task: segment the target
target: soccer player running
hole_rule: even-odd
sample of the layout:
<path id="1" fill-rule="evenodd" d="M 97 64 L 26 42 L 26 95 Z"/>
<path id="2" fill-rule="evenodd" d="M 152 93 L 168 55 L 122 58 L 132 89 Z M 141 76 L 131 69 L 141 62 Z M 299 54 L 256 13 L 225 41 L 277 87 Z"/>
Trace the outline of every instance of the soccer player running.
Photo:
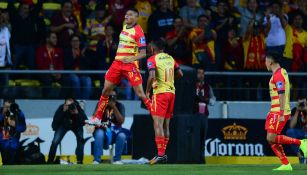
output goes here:
<path id="1" fill-rule="evenodd" d="M 109 95 L 113 90 L 120 82 L 122 78 L 127 78 L 129 82 L 133 87 L 135 92 L 138 96 L 145 104 L 148 110 L 151 111 L 151 103 L 150 99 L 146 97 L 142 85 L 142 78 L 138 68 L 138 61 L 146 56 L 146 42 L 144 34 L 142 29 L 137 23 L 139 14 L 136 9 L 128 9 L 125 15 L 125 23 L 119 37 L 119 43 L 115 59 L 105 75 L 105 81 L 101 96 L 98 105 L 97 109 L 93 117 L 88 121 L 86 123 L 95 125 L 99 125 L 104 112 L 108 103 Z"/>
<path id="2" fill-rule="evenodd" d="M 287 122 L 289 118 L 291 113 L 290 106 L 290 84 L 286 70 L 280 67 L 279 60 L 279 55 L 275 53 L 267 53 L 265 63 L 268 71 L 272 71 L 272 76 L 269 82 L 270 95 L 271 99 L 271 108 L 266 120 L 265 127 L 267 131 L 267 140 L 271 145 L 271 147 L 276 156 L 279 158 L 282 164 L 281 166 L 272 170 L 279 170 L 292 171 L 292 167 L 287 158 L 284 152 L 282 145 L 285 144 L 294 144 L 300 147 L 306 158 L 307 154 L 307 144 L 306 139 L 300 140 L 283 135 L 279 135 Z"/>
<path id="3" fill-rule="evenodd" d="M 168 143 L 170 134 L 169 131 L 169 127 L 170 119 L 173 115 L 175 96 L 175 92 L 174 79 L 184 76 L 178 65 L 172 57 L 164 52 L 165 42 L 161 40 L 152 43 L 152 48 L 154 55 L 150 57 L 147 61 L 147 65 L 149 72 L 149 76 L 147 81 L 146 96 L 149 98 L 151 90 L 153 87 L 152 109 L 151 113 L 152 115 L 155 134 L 155 140 L 158 153 L 151 161 L 150 159 L 150 164 L 163 163 L 167 162 L 167 155 L 165 155 L 165 151 Z"/>

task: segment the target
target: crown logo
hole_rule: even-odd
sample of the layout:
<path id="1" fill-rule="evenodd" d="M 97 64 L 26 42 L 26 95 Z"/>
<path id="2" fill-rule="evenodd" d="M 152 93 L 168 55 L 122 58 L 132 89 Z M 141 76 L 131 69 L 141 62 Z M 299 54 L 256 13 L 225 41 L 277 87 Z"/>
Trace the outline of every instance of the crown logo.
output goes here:
<path id="1" fill-rule="evenodd" d="M 238 125 L 235 123 L 232 124 L 234 125 L 229 125 L 225 127 L 221 130 L 223 133 L 225 141 L 226 140 L 246 140 L 246 136 L 248 131 L 247 128 L 240 125 Z"/>
<path id="2" fill-rule="evenodd" d="M 27 125 L 25 133 L 24 131 L 23 134 L 25 136 L 32 136 L 39 135 L 39 127 L 37 125 L 33 125 L 30 123 L 28 124 Z"/>

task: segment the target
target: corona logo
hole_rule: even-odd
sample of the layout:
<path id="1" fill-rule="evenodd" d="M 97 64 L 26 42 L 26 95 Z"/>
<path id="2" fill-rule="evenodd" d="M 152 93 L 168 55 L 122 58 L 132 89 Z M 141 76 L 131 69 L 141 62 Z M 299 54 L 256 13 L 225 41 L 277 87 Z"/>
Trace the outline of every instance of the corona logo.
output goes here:
<path id="1" fill-rule="evenodd" d="M 222 130 L 224 137 L 225 140 L 246 140 L 246 136 L 248 131 L 247 128 L 240 125 L 238 125 L 235 123 L 232 124 L 234 125 L 230 125 L 223 128 Z"/>
<path id="2" fill-rule="evenodd" d="M 30 122 L 28 125 L 27 123 L 26 131 L 22 133 L 24 136 L 38 136 L 39 134 L 39 126 L 35 125 L 32 125 Z"/>

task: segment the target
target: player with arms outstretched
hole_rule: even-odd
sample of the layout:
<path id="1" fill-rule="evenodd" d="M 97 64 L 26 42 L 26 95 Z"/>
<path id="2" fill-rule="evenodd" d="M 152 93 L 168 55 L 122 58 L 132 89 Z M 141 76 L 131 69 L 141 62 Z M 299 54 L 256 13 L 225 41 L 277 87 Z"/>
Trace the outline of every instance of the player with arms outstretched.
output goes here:
<path id="1" fill-rule="evenodd" d="M 169 140 L 169 127 L 170 119 L 173 115 L 174 106 L 175 98 L 175 92 L 174 79 L 184 76 L 178 65 L 173 58 L 169 55 L 163 52 L 165 47 L 165 42 L 161 40 L 153 42 L 151 46 L 153 50 L 154 55 L 147 60 L 147 66 L 149 71 L 149 75 L 147 83 L 146 94 L 148 98 L 153 87 L 152 110 L 151 112 L 153 120 L 155 135 L 155 140 L 157 148 L 158 154 L 150 162 L 150 164 L 162 163 L 167 161 L 167 157 L 165 153 L 166 148 Z"/>
<path id="2" fill-rule="evenodd" d="M 279 170 L 292 171 L 292 167 L 287 158 L 284 152 L 282 145 L 285 144 L 293 144 L 298 145 L 304 154 L 305 158 L 307 155 L 307 140 L 300 140 L 283 135 L 279 135 L 290 117 L 291 112 L 290 107 L 290 84 L 289 80 L 288 75 L 285 69 L 281 68 L 278 61 L 279 59 L 279 55 L 275 53 L 267 53 L 265 63 L 268 71 L 272 71 L 272 76 L 269 82 L 270 95 L 271 99 L 271 108 L 266 120 L 265 127 L 267 131 L 267 140 L 271 145 L 271 147 L 276 156 L 281 160 L 282 165 L 274 170 Z"/>
<path id="3" fill-rule="evenodd" d="M 151 103 L 150 99 L 146 97 L 142 85 L 142 78 L 138 66 L 138 60 L 146 57 L 146 42 L 144 34 L 142 29 L 137 23 L 139 14 L 136 9 L 128 9 L 125 16 L 125 23 L 119 37 L 119 43 L 115 59 L 107 72 L 105 76 L 105 81 L 101 96 L 98 105 L 97 109 L 93 117 L 88 121 L 86 121 L 88 124 L 99 125 L 104 112 L 108 102 L 109 95 L 113 90 L 120 82 L 122 78 L 127 78 L 129 82 L 133 87 L 135 92 L 138 96 L 145 104 L 148 110 L 151 111 Z"/>

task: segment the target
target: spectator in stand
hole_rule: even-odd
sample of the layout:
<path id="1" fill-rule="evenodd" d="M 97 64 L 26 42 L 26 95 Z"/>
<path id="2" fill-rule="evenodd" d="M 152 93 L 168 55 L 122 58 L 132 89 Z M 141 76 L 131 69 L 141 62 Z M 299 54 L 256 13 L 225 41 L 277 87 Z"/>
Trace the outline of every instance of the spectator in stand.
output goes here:
<path id="1" fill-rule="evenodd" d="M 91 70 L 92 58 L 86 56 L 85 50 L 86 49 L 81 47 L 80 37 L 77 35 L 72 35 L 71 40 L 71 47 L 64 49 L 64 69 L 67 70 L 73 70 L 77 71 L 82 70 Z M 73 96 L 79 99 L 89 99 L 91 94 L 92 87 L 92 83 L 91 78 L 88 74 L 69 74 L 68 78 L 69 86 L 72 90 Z"/>
<path id="2" fill-rule="evenodd" d="M 174 29 L 170 31 L 166 34 L 166 40 L 168 48 L 167 49 L 167 53 L 168 53 L 175 59 L 178 64 L 183 64 L 187 65 L 191 63 L 191 50 L 189 46 L 188 45 L 188 38 L 189 32 L 186 26 L 184 25 L 183 20 L 180 16 L 177 16 L 174 20 Z"/>
<path id="3" fill-rule="evenodd" d="M 2 26 L 6 26 L 9 30 L 11 32 L 12 31 L 12 27 L 10 21 L 9 13 L 7 9 L 1 9 L 1 18 L 3 18 L 2 21 L 3 19 L 2 23 L 3 22 Z"/>
<path id="4" fill-rule="evenodd" d="M 158 40 L 165 37 L 166 33 L 170 31 L 171 30 L 173 26 L 173 22 L 176 15 L 176 14 L 168 9 L 169 5 L 169 0 L 158 0 L 158 9 L 153 12 L 150 16 L 148 20 L 148 41 L 155 40 L 153 41 Z"/>
<path id="5" fill-rule="evenodd" d="M 243 51 L 242 40 L 240 40 L 240 38 L 236 36 L 236 32 L 235 28 L 229 28 L 227 33 L 228 37 L 223 44 L 222 53 L 222 61 L 224 70 L 229 71 L 242 71 L 243 65 L 243 58 L 244 56 Z M 243 83 L 242 84 L 242 79 L 237 77 L 232 76 L 228 76 L 226 79 L 226 85 L 227 91 L 226 96 L 227 94 L 226 100 L 231 100 L 240 99 L 241 93 L 239 88 L 241 88 Z"/>
<path id="6" fill-rule="evenodd" d="M 191 43 L 192 49 L 192 65 L 196 66 L 197 65 L 207 71 L 211 71 L 215 69 L 215 58 L 214 45 L 214 41 L 217 37 L 215 31 L 211 29 L 209 25 L 210 21 L 209 17 L 205 15 L 202 15 L 198 17 L 198 27 L 194 28 L 191 32 L 189 36 L 189 42 Z"/>
<path id="7" fill-rule="evenodd" d="M 222 1 L 224 0 L 220 1 L 219 1 L 217 5 L 217 12 L 212 13 L 212 21 L 213 27 L 217 34 L 217 38 L 215 44 L 216 62 L 215 62 L 217 70 L 218 68 L 219 70 L 222 66 L 221 65 L 222 63 L 221 52 L 223 45 L 224 40 L 227 38 L 227 29 L 230 27 L 236 27 L 237 25 L 235 21 L 235 17 L 230 13 L 229 9 L 229 5 L 227 1 Z"/>
<path id="8" fill-rule="evenodd" d="M 243 66 L 245 70 L 255 71 L 264 70 L 265 68 L 265 35 L 261 27 L 256 21 L 252 20 L 250 22 L 243 38 L 244 58 L 244 66 Z"/>
<path id="9" fill-rule="evenodd" d="M 240 36 L 242 37 L 244 36 L 248 26 L 249 22 L 252 20 L 260 24 L 262 20 L 262 15 L 258 10 L 258 5 L 257 0 L 247 0 L 247 7 L 245 8 L 240 5 L 240 0 L 234 0 L 234 5 L 237 10 L 241 15 L 240 19 Z"/>
<path id="10" fill-rule="evenodd" d="M 265 34 L 262 29 L 260 25 L 253 20 L 251 20 L 248 27 L 242 42 L 243 43 L 244 55 L 244 64 L 243 66 L 244 70 L 249 71 L 260 71 L 265 69 Z M 263 94 L 261 90 L 259 89 L 267 82 L 263 82 L 263 79 L 256 79 L 260 77 L 250 77 L 245 81 L 248 87 L 246 87 L 251 89 L 252 90 L 247 91 L 245 95 L 248 100 L 252 99 L 263 100 L 261 95 Z M 254 88 L 256 87 L 258 88 L 256 94 L 252 89 L 253 88 Z"/>
<path id="11" fill-rule="evenodd" d="M 293 14 L 293 20 L 291 25 L 287 25 L 286 29 L 286 36 L 287 40 L 283 59 L 283 65 L 287 66 L 288 69 L 294 72 L 306 72 L 307 68 L 307 32 L 303 29 L 303 25 L 304 21 L 303 18 L 303 14 L 298 11 L 297 12 Z M 295 81 L 294 86 L 301 89 L 303 89 L 297 93 L 301 96 L 307 96 L 307 82 L 305 81 L 305 77 L 296 77 L 294 81 Z"/>
<path id="12" fill-rule="evenodd" d="M 26 66 L 29 69 L 34 69 L 35 65 L 35 49 L 38 42 L 39 35 L 37 34 L 41 32 L 39 29 L 46 28 L 39 25 L 39 20 L 38 15 L 42 8 L 42 0 L 38 0 L 38 3 L 32 8 L 30 4 L 22 1 L 19 6 L 17 11 L 14 5 L 15 0 L 8 0 L 8 6 L 9 16 L 12 26 L 12 43 L 14 51 L 14 68 L 17 68 L 22 65 Z"/>
<path id="13" fill-rule="evenodd" d="M 197 5 L 197 1 L 195 0 L 187 0 L 187 5 L 181 8 L 179 12 L 179 14 L 183 19 L 184 24 L 189 27 L 194 28 L 192 27 L 197 27 L 198 23 L 198 17 L 205 14 L 205 10 Z M 209 13 L 206 13 L 206 15 L 209 15 Z"/>
<path id="14" fill-rule="evenodd" d="M 81 9 L 82 11 L 80 0 L 70 0 L 72 4 L 73 8 L 73 15 L 76 17 L 78 26 L 78 31 L 81 32 L 82 32 L 83 28 L 82 20 L 83 21 L 81 18 Z"/>
<path id="15" fill-rule="evenodd" d="M 89 46 L 89 50 L 95 53 L 96 51 L 96 47 L 99 40 L 104 37 L 105 33 L 105 29 L 107 24 L 109 23 L 110 19 L 111 16 L 106 17 L 106 14 L 105 7 L 100 5 L 97 5 L 95 9 L 96 13 L 95 18 L 86 20 L 86 27 L 84 30 L 84 34 L 86 35 L 88 42 Z"/>
<path id="16" fill-rule="evenodd" d="M 90 19 L 94 19 L 96 15 L 96 11 L 95 10 L 97 5 L 101 6 L 106 7 L 107 1 L 105 0 L 80 0 L 81 8 L 82 8 L 81 10 L 82 22 L 85 26 L 86 22 L 86 20 Z"/>
<path id="17" fill-rule="evenodd" d="M 51 23 L 50 19 L 57 13 L 61 10 L 61 4 L 56 0 L 45 0 L 45 2 L 43 4 L 43 15 L 45 19 L 44 20 L 46 24 L 47 27 L 50 27 Z"/>
<path id="18" fill-rule="evenodd" d="M 282 56 L 285 47 L 286 41 L 285 27 L 287 26 L 287 22 L 288 18 L 287 15 L 283 13 L 281 4 L 275 1 L 271 4 L 271 6 L 265 12 L 264 22 L 265 28 L 265 33 L 267 34 L 266 43 L 266 51 L 276 52 Z"/>
<path id="19" fill-rule="evenodd" d="M 205 9 L 209 9 L 214 12 L 216 12 L 216 11 L 218 0 L 199 0 L 199 4 Z"/>
<path id="20" fill-rule="evenodd" d="M 109 10 L 109 14 L 113 15 L 112 16 L 112 24 L 114 27 L 116 35 L 119 34 L 122 29 L 122 27 L 124 19 L 125 14 L 127 9 L 128 9 L 129 5 L 131 2 L 128 0 L 109 0 L 108 2 Z"/>
<path id="21" fill-rule="evenodd" d="M 55 32 L 49 32 L 46 36 L 46 44 L 41 45 L 37 50 L 36 53 L 36 61 L 37 69 L 42 70 L 51 70 L 49 71 L 56 70 L 62 70 L 63 68 L 63 53 L 61 48 L 56 47 L 57 43 L 57 36 Z M 43 93 L 44 97 L 49 97 L 53 96 L 52 92 L 50 90 L 51 85 L 52 87 L 53 82 L 61 82 L 61 75 L 59 74 L 54 74 L 50 75 L 46 74 L 42 74 L 39 78 L 41 83 L 42 83 L 43 89 Z"/>
<path id="22" fill-rule="evenodd" d="M 12 65 L 11 53 L 10 46 L 10 41 L 11 35 L 10 31 L 8 27 L 8 24 L 6 20 L 2 10 L 0 10 L 0 70 L 10 69 L 10 68 Z M 8 92 L 9 74 L 0 74 L 0 96 L 5 96 L 9 93 Z"/>
<path id="23" fill-rule="evenodd" d="M 259 0 L 257 1 L 259 5 L 258 9 L 262 12 L 263 12 L 270 6 L 271 2 L 271 0 Z"/>
<path id="24" fill-rule="evenodd" d="M 72 35 L 78 33 L 78 23 L 76 18 L 73 14 L 73 6 L 71 2 L 72 1 L 66 0 L 62 3 L 62 7 L 61 12 L 58 13 L 54 15 L 51 22 L 51 26 L 50 30 L 57 33 L 57 37 L 60 42 L 56 43 L 59 44 L 57 45 L 63 48 L 71 46 L 70 45 L 70 39 Z"/>
<path id="25" fill-rule="evenodd" d="M 135 6 L 135 8 L 139 11 L 139 15 L 138 22 L 137 22 L 142 28 L 144 33 L 147 34 L 148 32 L 148 25 L 147 27 L 149 17 L 152 13 L 152 8 L 150 0 L 137 0 Z"/>
<path id="26" fill-rule="evenodd" d="M 304 71 L 304 66 L 307 62 L 306 47 L 307 49 L 307 32 L 303 29 L 303 25 L 304 21 L 303 18 L 303 14 L 299 12 L 297 12 L 294 16 L 293 20 L 291 25 L 287 25 L 285 29 L 286 31 L 286 38 L 287 40 L 284 52 L 284 55 L 282 63 L 283 67 L 290 71 L 290 70 L 295 72 L 300 71 Z"/>
<path id="27" fill-rule="evenodd" d="M 107 70 L 110 66 L 114 59 L 115 58 L 118 44 L 118 39 L 114 37 L 114 30 L 113 26 L 109 25 L 106 26 L 105 37 L 100 39 L 97 44 L 97 57 L 95 63 L 95 69 L 100 70 Z"/>

